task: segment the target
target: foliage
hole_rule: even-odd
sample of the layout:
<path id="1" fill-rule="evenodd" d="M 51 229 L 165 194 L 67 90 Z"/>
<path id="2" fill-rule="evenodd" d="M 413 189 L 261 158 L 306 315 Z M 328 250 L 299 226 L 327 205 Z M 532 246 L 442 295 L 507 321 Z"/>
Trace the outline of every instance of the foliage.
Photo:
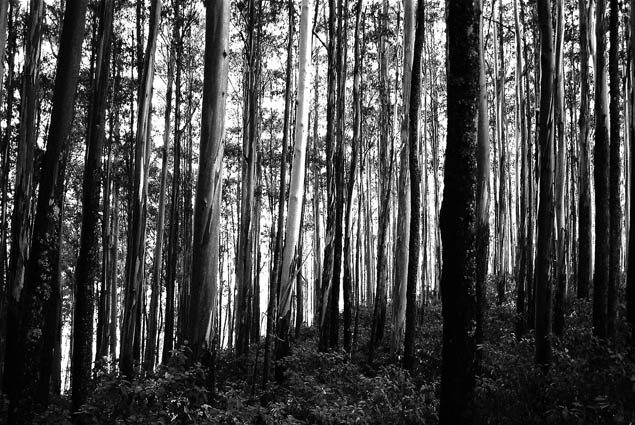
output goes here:
<path id="1" fill-rule="evenodd" d="M 269 382 L 263 390 L 261 386 L 261 363 L 263 355 L 254 348 L 247 357 L 236 357 L 230 352 L 219 352 L 216 361 L 216 385 L 213 398 L 208 387 L 208 377 L 200 364 L 190 364 L 183 348 L 176 350 L 168 365 L 160 366 L 156 372 L 128 381 L 109 371 L 114 369 L 108 365 L 97 373 L 96 388 L 82 411 L 91 424 L 339 424 L 348 423 L 371 424 L 434 424 L 438 422 L 442 325 L 440 304 L 426 305 L 419 322 L 415 371 L 412 376 L 400 368 L 400 359 L 392 357 L 387 347 L 377 347 L 373 363 L 368 362 L 367 347 L 361 343 L 367 340 L 370 326 L 370 310 L 362 309 L 359 316 L 358 347 L 350 354 L 340 350 L 322 353 L 317 350 L 315 329 L 305 329 L 293 346 L 293 353 L 280 364 L 285 370 L 284 383 Z M 567 331 L 564 337 L 554 339 L 554 359 L 548 373 L 535 366 L 533 333 L 517 341 L 513 332 L 515 313 L 513 303 L 490 307 L 489 313 L 488 342 L 481 347 L 483 353 L 481 376 L 477 379 L 475 424 L 625 424 L 635 420 L 635 365 L 625 352 L 627 327 L 621 328 L 615 344 L 610 347 L 594 339 L 590 330 L 591 306 L 589 301 L 576 301 L 567 314 Z M 38 423 L 68 423 L 68 401 L 62 399 L 55 402 Z"/>

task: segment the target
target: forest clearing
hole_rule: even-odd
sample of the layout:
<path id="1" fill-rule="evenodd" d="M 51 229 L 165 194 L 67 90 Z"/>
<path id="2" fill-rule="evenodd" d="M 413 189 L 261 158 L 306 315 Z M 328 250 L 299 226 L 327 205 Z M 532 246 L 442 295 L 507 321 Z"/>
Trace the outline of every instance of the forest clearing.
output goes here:
<path id="1" fill-rule="evenodd" d="M 635 0 L 0 0 L 0 424 L 402 424 L 634 424 L 635 420 L 635 200 L 632 160 L 635 156 Z"/>

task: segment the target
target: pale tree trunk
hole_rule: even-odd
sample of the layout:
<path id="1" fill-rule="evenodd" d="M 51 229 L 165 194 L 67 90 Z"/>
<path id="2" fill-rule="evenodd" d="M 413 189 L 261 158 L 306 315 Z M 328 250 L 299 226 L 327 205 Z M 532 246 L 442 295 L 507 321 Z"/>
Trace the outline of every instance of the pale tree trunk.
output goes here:
<path id="1" fill-rule="evenodd" d="M 552 241 L 554 229 L 554 190 L 553 186 L 554 172 L 553 99 L 553 74 L 554 66 L 553 43 L 553 33 L 551 13 L 551 0 L 539 0 L 538 5 L 538 19 L 541 38 L 541 68 L 540 101 L 539 139 L 540 147 L 540 191 L 537 228 L 538 232 L 536 263 L 535 323 L 536 333 L 536 343 L 535 360 L 537 364 L 547 367 L 551 361 L 552 303 L 552 282 L 550 278 L 551 256 L 553 245 Z"/>
<path id="2" fill-rule="evenodd" d="M 489 215 L 490 193 L 489 187 L 490 163 L 489 119 L 487 105 L 487 90 L 484 59 L 483 24 L 482 9 L 480 9 L 479 30 L 479 95 L 478 130 L 477 177 L 476 211 L 477 217 L 476 253 L 477 259 L 476 293 L 477 301 L 476 324 L 476 344 L 483 344 L 486 339 L 487 286 L 489 235 Z M 479 0 L 479 8 L 482 8 L 482 0 Z M 477 357 L 480 361 L 480 351 Z"/>
<path id="3" fill-rule="evenodd" d="M 378 224 L 377 249 L 377 283 L 373 316 L 369 346 L 370 357 L 372 360 L 374 349 L 383 339 L 386 314 L 388 274 L 387 254 L 388 228 L 390 220 L 390 198 L 392 177 L 393 159 L 392 141 L 390 135 L 390 98 L 389 94 L 387 41 L 388 23 L 388 2 L 384 0 L 382 4 L 381 34 L 378 46 L 379 74 L 379 94 L 381 109 L 380 119 L 379 164 L 379 187 L 380 198 Z"/>
<path id="4" fill-rule="evenodd" d="M 252 311 L 253 282 L 252 275 L 253 260 L 252 245 L 252 232 L 254 208 L 254 192 L 256 180 L 257 147 L 259 136 L 258 122 L 259 96 L 260 86 L 259 82 L 260 54 L 260 20 L 261 0 L 250 0 L 248 4 L 248 32 L 245 43 L 245 55 L 244 85 L 245 101 L 243 121 L 242 181 L 241 188 L 241 209 L 236 279 L 238 290 L 236 305 L 237 311 L 236 322 L 236 355 L 246 355 L 249 351 Z"/>
<path id="5" fill-rule="evenodd" d="M 156 46 L 161 14 L 161 0 L 153 0 L 151 4 L 150 17 L 150 27 L 140 84 L 140 94 L 137 113 L 137 124 L 135 146 L 133 200 L 131 226 L 131 235 L 128 253 L 130 268 L 128 272 L 125 295 L 124 316 L 121 332 L 120 365 L 121 374 L 130 377 L 134 374 L 134 360 L 137 356 L 134 342 L 140 340 L 141 329 L 139 316 L 143 307 L 142 302 L 145 248 L 145 228 L 147 209 L 147 175 L 151 145 L 150 130 L 150 121 Z"/>
<path id="6" fill-rule="evenodd" d="M 564 0 L 557 0 L 555 72 L 555 89 L 554 106 L 555 128 L 557 136 L 555 174 L 555 190 L 556 242 L 555 252 L 556 258 L 554 274 L 555 278 L 555 290 L 553 318 L 553 330 L 556 335 L 561 336 L 564 330 L 565 301 L 567 280 L 566 249 L 566 238 L 565 195 L 567 191 L 566 162 L 566 144 L 565 133 L 564 84 L 563 80 L 564 76 Z"/>
<path id="7" fill-rule="evenodd" d="M 631 173 L 630 186 L 630 205 L 628 253 L 628 267 L 626 291 L 626 316 L 627 320 L 631 325 L 632 332 L 631 339 L 631 347 L 635 347 L 635 195 L 635 178 Z M 628 129 L 630 138 L 630 146 L 629 146 L 631 162 L 635 157 L 635 118 L 632 113 L 635 109 L 635 95 L 633 87 L 631 85 L 630 100 L 630 115 L 629 119 L 630 125 Z M 635 57 L 635 0 L 630 0 L 630 32 L 631 36 L 630 45 L 630 49 L 631 57 Z M 635 82 L 635 68 L 631 64 L 630 73 L 631 83 Z"/>
<path id="8" fill-rule="evenodd" d="M 163 260 L 163 242 L 165 230 L 166 189 L 168 168 L 168 149 L 171 127 L 170 115 L 171 117 L 175 61 L 175 44 L 176 40 L 172 39 L 170 43 L 168 68 L 167 73 L 167 82 L 165 102 L 164 125 L 163 144 L 161 152 L 162 156 L 161 176 L 155 251 L 154 252 L 154 259 L 149 317 L 148 320 L 148 331 L 144 362 L 144 370 L 149 371 L 153 371 L 157 346 L 159 295 L 161 292 L 161 279 Z M 179 159 L 175 158 L 175 164 Z"/>
<path id="9" fill-rule="evenodd" d="M 222 187 L 222 164 L 224 152 L 224 123 L 227 86 L 229 18 L 230 1 L 208 1 L 206 5 L 206 19 L 204 77 L 199 171 L 195 201 L 192 256 L 191 293 L 197 295 L 191 302 L 187 326 L 186 336 L 192 348 L 194 359 L 199 360 L 212 346 L 216 328 L 214 323 L 219 259 L 219 228 Z M 204 362 L 205 367 L 213 366 Z"/>
<path id="10" fill-rule="evenodd" d="M 281 252 L 283 247 L 283 234 L 287 163 L 287 149 L 290 123 L 291 107 L 291 93 L 292 85 L 291 78 L 293 59 L 294 8 L 293 0 L 288 0 L 288 16 L 289 22 L 288 29 L 286 75 L 285 101 L 281 159 L 277 218 L 276 219 L 276 232 L 272 273 L 270 278 L 268 306 L 263 369 L 263 387 L 268 380 L 271 363 L 271 341 L 274 337 L 277 318 L 278 302 L 278 290 L 280 283 Z"/>
<path id="11" fill-rule="evenodd" d="M 303 0 L 302 4 L 300 25 L 299 66 L 294 154 L 289 191 L 289 198 L 282 263 L 279 298 L 280 302 L 279 307 L 277 329 L 276 360 L 279 361 L 290 353 L 291 328 L 290 324 L 291 314 L 291 305 L 296 276 L 300 271 L 301 259 L 298 255 L 298 246 L 300 242 L 300 231 L 305 181 L 305 170 L 309 104 L 308 100 L 310 95 L 309 81 L 311 70 L 311 53 L 310 14 L 311 4 L 310 0 Z M 281 382 L 283 370 L 278 362 L 276 370 L 276 379 Z M 298 310 L 302 307 L 298 304 Z"/>
<path id="12" fill-rule="evenodd" d="M 398 200 L 396 248 L 394 261 L 395 273 L 393 288 L 393 317 L 394 325 L 391 349 L 393 356 L 399 351 L 405 327 L 407 280 L 410 236 L 411 204 L 411 191 L 409 169 L 409 121 L 410 99 L 412 69 L 415 29 L 415 5 L 413 0 L 404 0 L 404 47 L 402 88 L 403 92 L 403 115 L 401 123 L 401 138 L 400 171 L 398 185 Z"/>
<path id="13" fill-rule="evenodd" d="M 446 11 L 448 36 L 447 53 L 447 121 L 454 124 L 448 127 L 444 177 L 444 189 L 440 220 L 443 248 L 443 264 L 441 280 L 441 294 L 443 309 L 443 336 L 441 381 L 440 424 L 472 424 L 475 412 L 474 402 L 476 365 L 476 319 L 477 299 L 476 295 L 477 261 L 474 255 L 477 246 L 478 142 L 478 122 L 480 95 L 479 69 L 481 60 L 479 45 L 480 34 L 479 25 L 480 20 L 478 2 L 465 3 L 459 0 L 449 0 Z"/>

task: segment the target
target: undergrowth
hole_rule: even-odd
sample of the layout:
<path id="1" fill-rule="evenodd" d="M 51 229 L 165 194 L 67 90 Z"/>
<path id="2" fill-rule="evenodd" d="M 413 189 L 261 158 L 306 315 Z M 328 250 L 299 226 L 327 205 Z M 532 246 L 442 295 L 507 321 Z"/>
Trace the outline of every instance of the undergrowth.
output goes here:
<path id="1" fill-rule="evenodd" d="M 261 371 L 262 351 L 257 356 L 255 347 L 248 357 L 237 358 L 230 352 L 218 352 L 215 377 L 216 383 L 213 396 L 207 386 L 208 380 L 199 364 L 190 365 L 182 351 L 177 350 L 168 365 L 160 366 L 156 372 L 127 381 L 105 368 L 97 373 L 94 390 L 81 413 L 89 424 L 345 424 L 434 424 L 438 422 L 442 325 L 440 304 L 427 306 L 417 332 L 416 365 L 412 376 L 400 368 L 400 357 L 394 358 L 385 347 L 376 348 L 372 363 L 362 342 L 368 340 L 370 311 L 361 311 L 358 341 L 351 355 L 340 350 L 323 353 L 317 351 L 317 335 L 314 329 L 305 329 L 284 364 L 286 370 L 284 383 L 269 382 L 263 389 Z M 626 424 L 635 422 L 635 367 L 625 350 L 628 331 L 625 327 L 619 330 L 615 345 L 607 345 L 594 339 L 590 331 L 591 306 L 589 302 L 576 301 L 569 310 L 565 336 L 553 339 L 554 350 L 553 363 L 547 373 L 533 364 L 534 344 L 532 331 L 518 341 L 514 334 L 514 305 L 507 304 L 489 309 L 488 342 L 481 346 L 483 361 L 475 395 L 475 424 Z M 68 423 L 68 400 L 64 397 L 53 404 L 37 423 Z"/>

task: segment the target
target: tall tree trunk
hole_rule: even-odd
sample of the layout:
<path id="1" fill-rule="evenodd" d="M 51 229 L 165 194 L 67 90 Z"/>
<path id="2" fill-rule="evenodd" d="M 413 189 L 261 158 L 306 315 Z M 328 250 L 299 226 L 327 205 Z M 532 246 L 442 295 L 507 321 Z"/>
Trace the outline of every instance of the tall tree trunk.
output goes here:
<path id="1" fill-rule="evenodd" d="M 28 422 L 32 414 L 48 406 L 52 366 L 58 329 L 56 320 L 59 300 L 59 234 L 56 230 L 59 226 L 61 210 L 55 203 L 55 189 L 65 143 L 70 131 L 79 72 L 87 2 L 83 0 L 67 2 L 60 42 L 53 101 L 46 152 L 40 173 L 40 186 L 33 230 L 31 252 L 20 302 L 18 345 L 19 364 L 14 366 L 21 375 L 16 394 L 23 392 L 19 399 L 12 399 L 9 415 L 18 418 L 17 423 Z"/>
<path id="2" fill-rule="evenodd" d="M 631 164 L 630 193 L 630 215 L 629 219 L 630 223 L 629 229 L 628 254 L 628 267 L 626 291 L 626 316 L 627 320 L 631 325 L 632 332 L 631 339 L 631 346 L 635 348 L 635 195 L 635 179 L 632 173 L 633 168 Z M 631 86 L 630 101 L 630 119 L 629 138 L 630 145 L 629 147 L 631 160 L 635 159 L 635 118 L 634 114 L 635 108 L 635 89 Z M 635 0 L 630 0 L 630 53 L 632 58 L 635 58 Z M 635 67 L 631 63 L 630 72 L 631 82 L 635 81 Z"/>
<path id="3" fill-rule="evenodd" d="M 131 235 L 128 253 L 130 268 L 128 272 L 125 295 L 124 316 L 121 332 L 120 367 L 122 375 L 130 377 L 134 374 L 134 360 L 138 352 L 135 348 L 135 340 L 140 340 L 141 330 L 139 316 L 143 307 L 142 302 L 145 248 L 145 230 L 147 207 L 147 172 L 151 147 L 150 128 L 150 121 L 154 70 L 155 54 L 162 7 L 161 0 L 153 0 L 151 4 L 149 35 L 143 65 L 143 75 L 140 82 L 140 93 L 137 114 L 137 124 L 135 146 L 134 183 L 131 227 L 130 231 Z"/>
<path id="4" fill-rule="evenodd" d="M 607 337 L 614 339 L 616 335 L 617 307 L 617 294 L 621 279 L 621 248 L 622 218 L 620 191 L 621 163 L 620 152 L 620 81 L 619 58 L 619 9 L 617 0 L 610 0 L 610 12 L 609 35 L 610 39 L 609 62 L 610 96 L 610 150 L 609 167 L 610 171 L 609 194 L 610 222 L 610 232 L 609 275 L 607 293 Z"/>
<path id="5" fill-rule="evenodd" d="M 11 16 L 9 27 L 8 70 L 9 70 L 5 84 L 7 96 L 6 111 L 6 125 L 4 133 L 0 135 L 2 160 L 0 164 L 0 223 L 7 223 L 8 217 L 9 162 L 9 155 L 12 131 L 11 118 L 15 96 L 13 88 L 17 32 L 13 30 L 17 21 L 18 2 L 14 0 L 11 6 Z M 5 356 L 9 354 L 7 352 L 8 314 L 8 301 L 12 297 L 11 284 L 7 259 L 7 242 L 8 228 L 3 224 L 0 228 L 0 392 L 4 389 Z"/>
<path id="6" fill-rule="evenodd" d="M 215 305 L 219 259 L 219 230 L 222 184 L 222 164 L 224 152 L 224 122 L 227 85 L 229 17 L 230 1 L 207 1 L 206 19 L 204 77 L 199 170 L 195 205 L 192 258 L 191 293 L 199 295 L 191 302 L 186 334 L 193 350 L 194 359 L 200 359 L 203 353 L 211 348 L 215 327 L 213 320 L 215 316 Z"/>
<path id="7" fill-rule="evenodd" d="M 155 250 L 151 294 L 147 341 L 144 362 L 144 370 L 153 371 L 157 347 L 159 296 L 161 292 L 161 279 L 163 260 L 163 242 L 165 230 L 166 189 L 168 166 L 168 150 L 171 128 L 170 115 L 171 117 L 174 76 L 174 69 L 176 65 L 175 48 L 176 39 L 174 37 L 170 42 L 167 76 L 167 82 L 165 103 L 163 145 L 161 150 L 162 158 L 161 175 Z M 175 2 L 175 20 L 173 25 L 177 27 L 178 11 L 178 2 Z M 180 158 L 174 158 L 175 167 Z"/>
<path id="8" fill-rule="evenodd" d="M 347 185 L 345 221 L 344 262 L 344 276 L 343 283 L 344 305 L 344 349 L 350 353 L 352 347 L 353 332 L 352 325 L 353 291 L 353 263 L 352 244 L 351 240 L 353 231 L 351 213 L 352 215 L 353 194 L 357 169 L 357 162 L 361 131 L 361 104 L 360 87 L 362 60 L 360 52 L 360 26 L 363 0 L 358 0 L 356 7 L 356 14 L 354 51 L 355 61 L 354 69 L 353 100 L 354 117 L 353 130 L 352 150 L 350 166 Z M 358 203 L 358 209 L 362 207 Z"/>
<path id="9" fill-rule="evenodd" d="M 605 52 L 606 48 L 606 0 L 597 0 L 596 13 L 596 55 L 595 78 L 595 141 L 594 164 L 595 192 L 595 272 L 593 282 L 593 335 L 604 339 L 607 335 L 607 291 L 609 279 L 610 242 L 609 175 L 609 140 L 606 62 Z"/>
<path id="10" fill-rule="evenodd" d="M 440 419 L 440 424 L 471 424 L 474 413 L 474 395 L 476 364 L 476 350 L 475 325 L 477 301 L 476 295 L 477 263 L 473 254 L 476 248 L 477 196 L 478 115 L 480 100 L 479 73 L 473 72 L 480 67 L 479 30 L 479 8 L 477 2 L 466 4 L 460 1 L 449 0 L 447 11 L 448 44 L 447 53 L 448 88 L 447 105 L 448 122 L 454 123 L 448 127 L 445 168 L 443 202 L 440 217 L 440 222 L 443 247 L 443 264 L 441 280 L 441 294 L 443 309 L 443 334 Z"/>
<path id="11" fill-rule="evenodd" d="M 490 156 L 489 121 L 487 103 L 487 90 L 484 59 L 482 0 L 479 0 L 479 53 L 479 100 L 478 123 L 477 186 L 476 203 L 477 222 L 476 249 L 477 262 L 476 289 L 477 304 L 476 319 L 476 344 L 484 344 L 486 337 L 487 287 L 489 236 L 489 216 L 490 194 L 489 188 L 490 172 Z M 476 358 L 480 360 L 480 355 Z"/>
<path id="12" fill-rule="evenodd" d="M 8 294 L 7 317 L 7 334 L 6 357 L 4 365 L 4 390 L 15 407 L 9 407 L 9 420 L 17 420 L 20 416 L 16 411 L 24 386 L 22 377 L 25 365 L 23 361 L 24 340 L 21 336 L 22 317 L 23 311 L 21 293 L 23 289 L 25 268 L 28 259 L 30 236 L 30 218 L 33 178 L 34 151 L 36 135 L 35 123 L 37 112 L 37 95 L 39 88 L 39 78 L 40 55 L 44 9 L 43 3 L 34 0 L 30 1 L 30 10 L 26 40 L 24 68 L 22 79 L 20 113 L 20 125 L 18 137 L 13 206 L 11 225 L 11 247 L 8 274 L 6 286 Z M 11 133 L 7 132 L 5 143 L 8 146 Z"/>
<path id="13" fill-rule="evenodd" d="M 88 396 L 91 379 L 94 301 L 94 286 L 100 280 L 99 257 L 100 240 L 99 233 L 100 194 L 102 171 L 102 160 L 105 135 L 105 127 L 106 107 L 108 91 L 112 28 L 113 24 L 114 2 L 110 0 L 103 0 L 101 7 L 101 12 L 97 59 L 93 85 L 92 107 L 88 125 L 87 152 L 83 182 L 82 211 L 82 225 L 76 275 L 76 298 L 74 315 L 72 373 L 72 411 L 77 412 Z M 83 24 L 81 30 L 83 34 Z"/>
<path id="14" fill-rule="evenodd" d="M 421 208 L 421 171 L 419 163 L 419 114 L 421 98 L 421 59 L 425 34 L 425 12 L 423 0 L 417 0 L 415 29 L 410 87 L 408 122 L 408 162 L 410 178 L 411 195 L 410 199 L 411 207 L 411 214 L 409 234 L 408 262 L 405 315 L 404 354 L 403 364 L 406 370 L 412 371 L 414 367 L 415 355 L 415 343 L 417 308 L 417 301 L 416 296 L 419 265 L 419 255 L 421 240 L 420 232 L 421 226 L 420 214 Z"/>
<path id="15" fill-rule="evenodd" d="M 392 141 L 390 135 L 390 98 L 389 94 L 387 41 L 388 27 L 388 2 L 384 0 L 382 4 L 381 31 L 378 48 L 379 72 L 379 95 L 381 107 L 379 137 L 379 170 L 380 198 L 378 223 L 377 250 L 377 283 L 374 308 L 369 347 L 371 359 L 376 346 L 383 340 L 385 322 L 387 298 L 387 285 L 389 278 L 387 260 L 388 227 L 390 220 L 390 199 L 392 178 L 393 156 Z"/>
<path id="16" fill-rule="evenodd" d="M 403 334 L 405 330 L 406 298 L 409 253 L 411 210 L 411 190 L 409 168 L 409 116 L 411 83 L 415 28 L 415 5 L 413 0 L 404 0 L 404 47 L 402 88 L 403 92 L 403 115 L 401 123 L 401 138 L 400 171 L 398 185 L 398 198 L 397 229 L 396 245 L 394 263 L 395 273 L 393 287 L 393 316 L 394 326 L 391 350 L 394 357 L 400 349 Z M 360 37 L 356 36 L 356 40 Z"/>
<path id="17" fill-rule="evenodd" d="M 555 120 L 555 130 L 557 136 L 555 174 L 555 189 L 556 243 L 555 252 L 556 260 L 554 269 L 555 283 L 555 295 L 553 316 L 553 330 L 556 335 L 561 336 L 564 330 L 564 323 L 567 282 L 566 243 L 567 234 L 566 229 L 567 222 L 565 214 L 565 196 L 567 191 L 566 161 L 567 155 L 566 151 L 567 147 L 565 136 L 564 73 L 564 0 L 558 0 L 557 5 L 556 31 L 555 80 L 554 116 Z"/>
<path id="18" fill-rule="evenodd" d="M 236 274 L 238 290 L 237 304 L 236 355 L 245 355 L 249 352 L 251 321 L 251 299 L 253 295 L 252 269 L 253 263 L 251 231 L 253 225 L 254 203 L 254 192 L 256 180 L 257 146 L 259 137 L 258 118 L 259 101 L 260 37 L 260 22 L 261 0 L 250 0 L 248 4 L 248 32 L 245 44 L 245 59 L 244 82 L 245 102 L 243 124 L 244 133 L 243 140 L 240 229 L 239 235 L 238 257 Z"/>
<path id="19" fill-rule="evenodd" d="M 294 4 L 292 0 L 288 0 L 288 17 L 289 21 L 288 28 L 286 74 L 285 81 L 286 82 L 283 131 L 281 151 L 280 175 L 278 199 L 278 208 L 276 222 L 276 233 L 272 274 L 270 278 L 268 307 L 263 368 L 263 385 L 268 381 L 271 362 L 271 341 L 275 336 L 275 326 L 278 319 L 278 289 L 280 285 L 281 255 L 283 247 L 284 208 L 286 195 L 287 148 L 291 116 L 291 96 L 292 82 L 291 77 L 293 61 Z"/>
<path id="20" fill-rule="evenodd" d="M 540 171 L 540 192 L 537 227 L 538 232 L 536 266 L 535 320 L 536 336 L 536 347 L 535 360 L 537 364 L 547 367 L 551 360 L 552 304 L 552 282 L 550 278 L 551 256 L 553 247 L 554 199 L 554 161 L 553 108 L 553 76 L 554 66 L 553 43 L 553 33 L 551 13 L 551 2 L 547 0 L 538 0 L 538 16 L 541 44 L 540 118 L 539 125 Z"/>
<path id="21" fill-rule="evenodd" d="M 578 271 L 577 294 L 579 298 L 589 298 L 589 288 L 593 271 L 591 221 L 591 184 L 589 160 L 589 64 L 587 0 L 579 0 L 580 30 L 580 116 L 579 120 L 580 134 L 580 198 L 578 206 L 580 219 L 578 239 Z"/>
<path id="22" fill-rule="evenodd" d="M 277 320 L 276 359 L 277 363 L 276 372 L 276 380 L 281 382 L 284 370 L 280 361 L 290 353 L 291 325 L 291 306 L 295 281 L 301 267 L 301 258 L 298 254 L 301 234 L 301 221 L 305 184 L 305 169 L 308 126 L 309 98 L 310 94 L 309 83 L 311 68 L 311 51 L 310 16 L 311 4 L 310 0 L 303 0 L 302 4 L 300 26 L 300 43 L 298 52 L 299 66 L 294 154 L 289 191 L 289 201 L 282 261 L 280 288 L 280 306 Z M 298 311 L 303 307 L 298 302 Z"/>
<path id="23" fill-rule="evenodd" d="M 327 219 L 322 274 L 322 281 L 320 311 L 320 327 L 319 347 L 320 351 L 325 351 L 331 348 L 331 312 L 333 301 L 335 240 L 336 236 L 336 194 L 337 190 L 336 177 L 336 151 L 335 147 L 336 137 L 336 93 L 337 83 L 336 60 L 336 47 L 337 35 L 335 26 L 338 14 L 336 7 L 335 0 L 328 0 L 329 9 L 328 26 L 328 33 L 329 37 L 327 51 L 328 68 L 327 79 L 326 138 L 325 136 L 327 195 L 326 203 Z"/>

